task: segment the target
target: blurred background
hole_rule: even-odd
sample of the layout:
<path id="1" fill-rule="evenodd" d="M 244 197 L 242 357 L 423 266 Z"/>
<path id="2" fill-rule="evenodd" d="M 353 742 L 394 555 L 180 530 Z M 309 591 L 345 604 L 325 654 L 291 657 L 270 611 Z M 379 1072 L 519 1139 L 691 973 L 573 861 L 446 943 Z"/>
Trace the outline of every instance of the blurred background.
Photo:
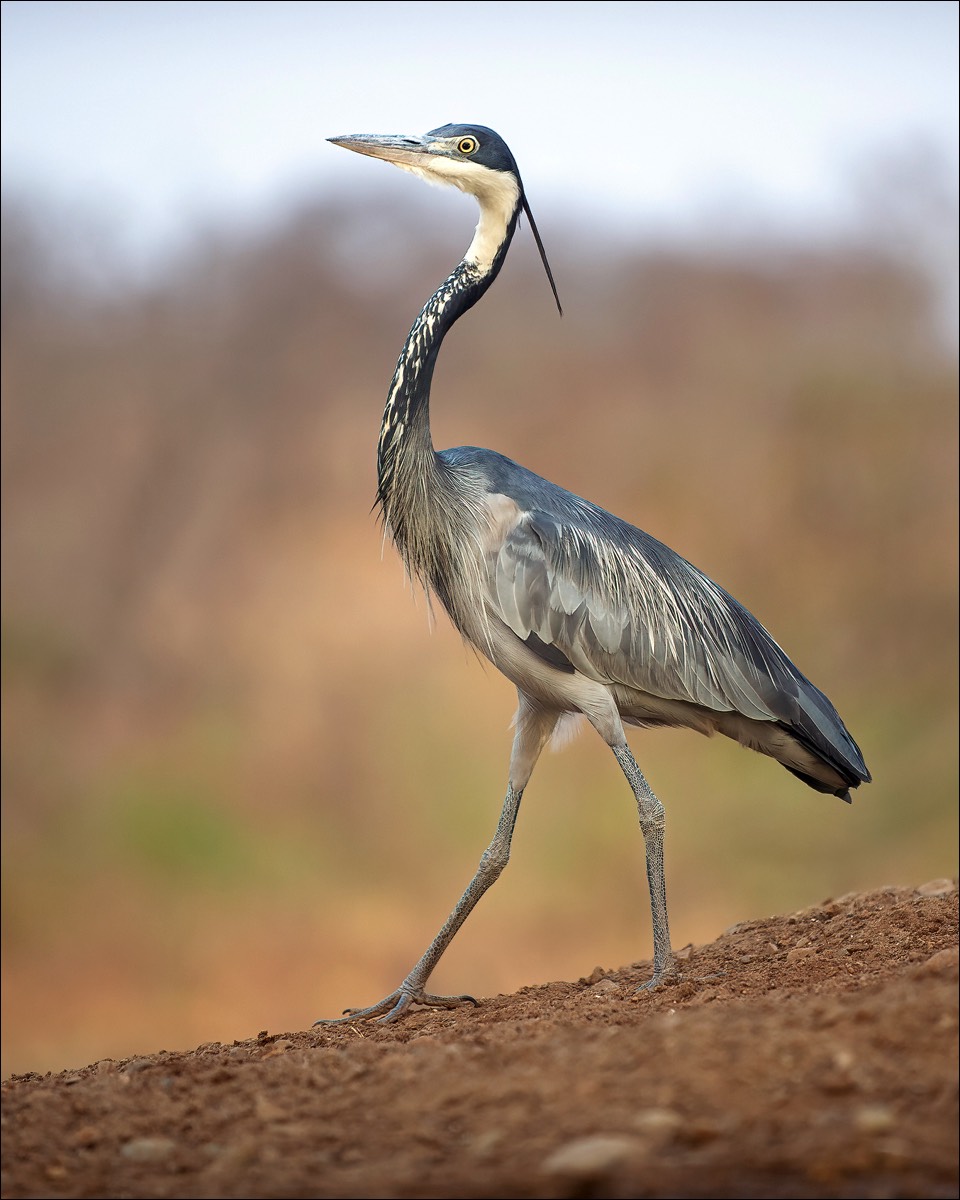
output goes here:
<path id="1" fill-rule="evenodd" d="M 641 525 L 694 561 L 745 603 L 840 709 L 875 775 L 850 807 L 806 789 L 776 765 L 724 741 L 669 731 L 632 734 L 636 757 L 668 809 L 667 872 L 675 946 L 712 939 L 733 922 L 795 909 L 856 889 L 917 883 L 956 872 L 956 6 L 952 3 L 654 3 L 622 4 L 3 3 L 3 1072 L 41 1070 L 292 1029 L 381 997 L 408 972 L 469 878 L 500 812 L 516 696 L 408 586 L 373 517 L 374 451 L 385 390 L 411 319 L 469 242 L 473 202 L 328 146 L 324 137 L 349 132 L 420 132 L 449 121 L 479 121 L 501 131 L 516 154 L 565 305 L 559 322 L 528 231 L 522 228 L 497 287 L 449 336 L 433 388 L 435 442 L 493 447 Z M 641 840 L 632 799 L 613 758 L 592 733 L 543 758 L 525 798 L 510 868 L 464 928 L 433 979 L 437 989 L 486 995 L 636 961 L 651 954 Z"/>

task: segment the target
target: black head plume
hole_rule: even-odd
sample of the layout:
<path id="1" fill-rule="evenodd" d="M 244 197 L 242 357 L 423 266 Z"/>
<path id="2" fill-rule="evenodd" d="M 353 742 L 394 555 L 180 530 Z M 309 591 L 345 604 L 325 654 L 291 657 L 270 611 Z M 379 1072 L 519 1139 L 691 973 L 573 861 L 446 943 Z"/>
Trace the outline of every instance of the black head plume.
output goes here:
<path id="1" fill-rule="evenodd" d="M 557 305 L 558 313 L 562 316 L 563 312 L 552 270 L 547 259 L 544 247 L 528 201 L 521 185 L 521 197 L 522 209 L 528 220 L 547 276 Z"/>

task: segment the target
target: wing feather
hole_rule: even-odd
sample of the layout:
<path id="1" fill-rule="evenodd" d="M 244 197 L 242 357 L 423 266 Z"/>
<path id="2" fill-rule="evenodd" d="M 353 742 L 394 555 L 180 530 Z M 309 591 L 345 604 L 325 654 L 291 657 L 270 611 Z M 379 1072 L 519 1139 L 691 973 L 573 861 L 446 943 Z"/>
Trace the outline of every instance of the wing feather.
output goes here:
<path id="1" fill-rule="evenodd" d="M 783 719 L 782 705 L 773 702 L 785 685 L 794 698 L 798 692 L 788 660 L 758 623 L 730 596 L 691 565 L 656 540 L 604 513 L 605 521 L 563 521 L 537 511 L 524 513 L 502 542 L 491 566 L 497 612 L 523 641 L 533 634 L 546 645 L 553 645 L 582 673 L 601 682 L 622 684 L 662 698 L 687 701 L 720 711 L 734 710 L 754 719 Z"/>
<path id="2" fill-rule="evenodd" d="M 853 787 L 870 778 L 861 754 L 830 701 L 798 670 L 759 622 L 726 591 L 665 545 L 639 529 L 491 451 L 462 447 L 437 455 L 441 467 L 482 488 L 488 496 L 488 526 L 483 536 L 487 606 L 539 657 L 562 670 L 666 700 L 690 703 L 712 711 L 778 725 Z M 816 772 L 806 774 L 783 762 L 813 786 L 823 787 L 826 781 L 812 782 Z"/>

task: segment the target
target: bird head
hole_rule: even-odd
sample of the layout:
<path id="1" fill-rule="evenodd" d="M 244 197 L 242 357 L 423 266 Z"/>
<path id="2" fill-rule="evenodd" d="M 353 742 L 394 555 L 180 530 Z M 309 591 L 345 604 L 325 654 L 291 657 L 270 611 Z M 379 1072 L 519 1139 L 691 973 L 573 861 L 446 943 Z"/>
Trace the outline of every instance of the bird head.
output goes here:
<path id="1" fill-rule="evenodd" d="M 420 136 L 359 134 L 330 137 L 330 142 L 361 154 L 382 159 L 431 183 L 454 186 L 476 197 L 481 209 L 481 221 L 490 216 L 496 226 L 508 229 L 521 208 L 529 221 L 558 309 L 562 313 L 556 286 L 534 218 L 525 194 L 516 162 L 508 146 L 495 131 L 481 125 L 447 124 Z"/>
<path id="2" fill-rule="evenodd" d="M 480 198 L 493 192 L 498 192 L 512 199 L 515 206 L 522 195 L 522 187 L 516 163 L 507 145 L 494 131 L 482 126 L 446 125 L 420 136 L 361 134 L 329 138 L 331 142 L 362 154 L 383 159 L 432 183 L 455 186 Z"/>

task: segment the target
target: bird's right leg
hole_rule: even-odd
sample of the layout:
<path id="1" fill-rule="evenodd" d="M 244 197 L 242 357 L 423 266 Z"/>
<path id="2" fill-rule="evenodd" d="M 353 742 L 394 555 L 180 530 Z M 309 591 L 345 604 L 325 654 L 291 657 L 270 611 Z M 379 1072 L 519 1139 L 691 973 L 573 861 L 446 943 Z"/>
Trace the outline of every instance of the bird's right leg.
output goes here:
<path id="1" fill-rule="evenodd" d="M 375 1019 L 382 1023 L 393 1022 L 413 1004 L 449 1008 L 464 1003 L 477 1003 L 473 997 L 466 995 L 443 996 L 427 993 L 425 989 L 427 981 L 445 951 L 480 899 L 499 876 L 508 862 L 512 838 L 523 792 L 538 758 L 557 722 L 558 714 L 543 711 L 521 693 L 507 791 L 494 837 L 482 856 L 476 873 L 453 910 L 428 948 L 398 989 L 370 1007 L 347 1011 L 343 1017 L 317 1021 L 316 1025 Z"/>

